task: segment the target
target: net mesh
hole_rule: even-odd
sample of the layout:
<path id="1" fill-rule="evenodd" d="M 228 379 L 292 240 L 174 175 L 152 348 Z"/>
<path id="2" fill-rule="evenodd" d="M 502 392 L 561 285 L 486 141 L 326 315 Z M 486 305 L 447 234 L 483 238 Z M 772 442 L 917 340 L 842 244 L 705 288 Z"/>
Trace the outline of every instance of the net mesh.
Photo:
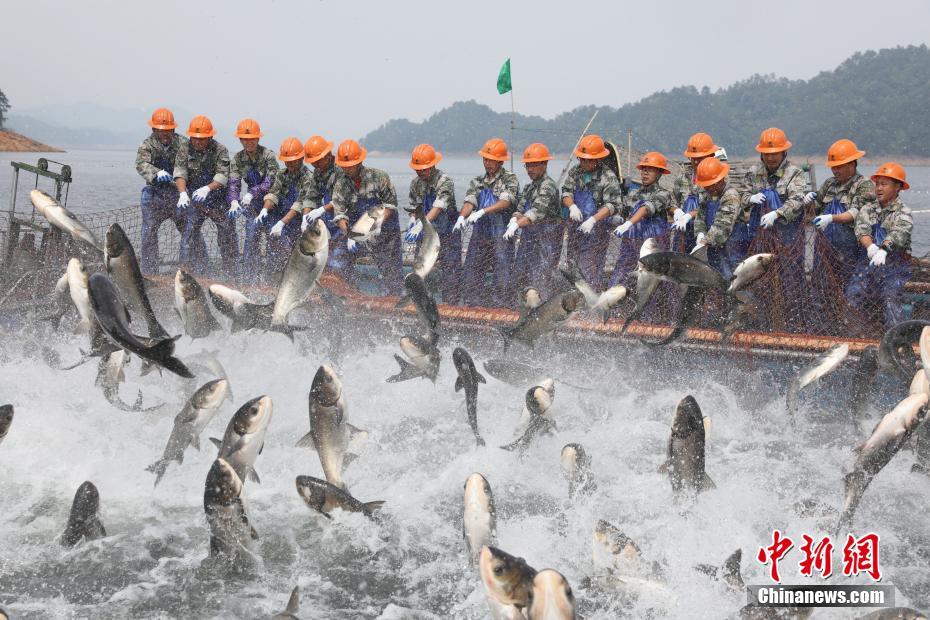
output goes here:
<path id="1" fill-rule="evenodd" d="M 766 252 L 776 256 L 763 276 L 749 287 L 739 316 L 738 329 L 745 331 L 868 338 L 879 338 L 889 323 L 885 301 L 878 295 L 854 306 L 846 295 L 852 273 L 863 266 L 846 263 L 823 234 L 812 225 L 808 214 L 799 232 L 790 243 L 784 244 L 775 232 L 760 229 L 751 244 L 748 255 Z M 24 212 L 11 217 L 8 213 L 0 214 L 0 245 L 5 266 L 0 293 L 0 308 L 44 301 L 65 269 L 69 257 L 80 253 L 81 248 L 68 237 L 48 225 L 41 216 Z M 905 257 L 911 273 L 900 300 L 905 318 L 930 318 L 925 300 L 930 297 L 930 259 Z M 138 249 L 141 238 L 142 219 L 140 207 L 136 206 L 82 215 L 81 220 L 101 241 L 110 223 L 118 222 Z M 681 311 L 682 291 L 671 283 L 662 283 L 640 321 L 658 325 L 675 325 Z M 689 322 L 691 326 L 721 329 L 732 321 L 734 306 L 718 291 L 707 291 L 700 305 L 698 315 Z M 613 275 L 610 271 L 615 262 L 620 241 L 612 235 L 605 265 L 607 281 L 613 278 L 631 288 L 629 298 L 613 310 L 611 322 L 623 322 L 633 310 L 635 294 L 635 264 L 629 273 Z M 179 260 L 180 235 L 170 220 L 161 226 L 159 237 L 159 253 L 163 272 L 170 272 Z M 208 221 L 202 229 L 210 256 L 219 269 L 219 254 L 214 225 Z M 404 262 L 409 266 L 415 257 L 416 245 L 404 242 Z M 563 237 L 560 263 L 565 263 L 567 243 Z M 99 258 L 84 252 L 84 259 L 92 266 Z M 515 265 L 515 274 L 526 275 L 525 266 Z M 243 225 L 239 220 L 240 246 L 244 238 Z M 515 294 L 512 308 L 517 310 L 519 295 Z M 463 244 L 463 257 L 468 248 L 467 234 Z"/>

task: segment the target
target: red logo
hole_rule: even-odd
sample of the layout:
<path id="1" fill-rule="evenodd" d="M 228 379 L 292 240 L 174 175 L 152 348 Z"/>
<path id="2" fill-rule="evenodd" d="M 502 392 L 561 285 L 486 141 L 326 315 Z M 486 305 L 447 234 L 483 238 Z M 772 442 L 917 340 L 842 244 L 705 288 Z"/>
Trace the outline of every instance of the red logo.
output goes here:
<path id="1" fill-rule="evenodd" d="M 843 561 L 842 572 L 844 576 L 850 577 L 865 573 L 875 581 L 881 581 L 881 572 L 879 562 L 879 535 L 874 533 L 869 533 L 859 538 L 848 534 L 843 550 Z M 829 578 L 833 573 L 833 557 L 834 545 L 829 535 L 817 540 L 806 534 L 802 534 L 803 543 L 799 548 L 803 556 L 798 565 L 802 576 L 811 577 L 816 573 L 823 579 Z M 779 563 L 794 546 L 794 541 L 778 530 L 774 530 L 772 536 L 772 544 L 758 549 L 757 560 L 764 565 L 770 565 L 770 576 L 773 582 L 780 583 Z"/>

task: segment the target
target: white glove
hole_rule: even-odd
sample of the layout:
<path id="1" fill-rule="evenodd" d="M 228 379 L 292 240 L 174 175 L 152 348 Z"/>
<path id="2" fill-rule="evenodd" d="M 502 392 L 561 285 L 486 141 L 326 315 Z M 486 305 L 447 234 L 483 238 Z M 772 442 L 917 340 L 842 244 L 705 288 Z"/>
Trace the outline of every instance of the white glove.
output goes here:
<path id="1" fill-rule="evenodd" d="M 766 197 L 764 193 L 760 192 L 752 195 L 749 200 L 751 204 L 756 205 L 760 205 L 766 203 Z"/>
<path id="2" fill-rule="evenodd" d="M 325 209 L 323 207 L 319 207 L 310 211 L 302 216 L 301 231 L 305 231 L 313 222 L 325 213 Z"/>
<path id="3" fill-rule="evenodd" d="M 459 216 L 457 220 L 452 229 L 453 232 L 464 229 L 467 223 L 466 219 L 462 216 Z"/>
<path id="4" fill-rule="evenodd" d="M 229 218 L 233 219 L 237 217 L 240 213 L 242 208 L 238 200 L 233 200 L 231 204 L 227 214 Z"/>
<path id="5" fill-rule="evenodd" d="M 619 237 L 623 235 L 631 229 L 634 223 L 627 221 L 619 226 L 614 230 L 614 234 Z"/>
<path id="6" fill-rule="evenodd" d="M 467 223 L 473 225 L 479 221 L 485 214 L 485 209 L 479 209 L 472 212 L 470 216 L 467 219 Z"/>
<path id="7" fill-rule="evenodd" d="M 408 242 L 413 242 L 417 241 L 420 237 L 423 229 L 423 224 L 421 220 L 417 219 L 417 220 L 411 222 L 406 231 L 404 236 L 404 240 Z"/>
<path id="8" fill-rule="evenodd" d="M 761 226 L 766 229 L 771 228 L 774 224 L 778 217 L 777 211 L 772 211 L 762 216 L 760 222 Z"/>
<path id="9" fill-rule="evenodd" d="M 813 219 L 813 223 L 817 228 L 821 230 L 826 230 L 827 226 L 831 224 L 833 219 L 833 215 L 829 214 L 824 214 L 818 216 Z"/>
<path id="10" fill-rule="evenodd" d="M 512 218 L 509 222 L 506 230 L 502 237 L 503 239 L 507 240 L 512 239 L 518 229 L 517 219 Z"/>
<path id="11" fill-rule="evenodd" d="M 192 197 L 194 202 L 204 202 L 207 198 L 211 191 L 210 186 L 204 186 L 194 191 Z"/>
<path id="12" fill-rule="evenodd" d="M 583 215 L 580 209 L 573 203 L 568 207 L 569 211 L 569 215 L 570 219 L 577 222 L 581 222 L 583 218 Z"/>
<path id="13" fill-rule="evenodd" d="M 177 204 L 177 209 L 182 210 L 186 208 L 190 205 L 190 199 L 186 191 L 180 193 L 179 198 Z"/>
<path id="14" fill-rule="evenodd" d="M 593 215 L 585 220 L 582 224 L 577 227 L 579 231 L 585 234 L 590 234 L 597 223 Z"/>
<path id="15" fill-rule="evenodd" d="M 691 214 L 683 212 L 679 210 L 675 214 L 681 213 L 681 216 L 676 217 L 675 222 L 673 225 L 677 230 L 682 231 L 686 230 L 688 223 L 693 219 Z"/>
<path id="16" fill-rule="evenodd" d="M 269 232 L 270 236 L 274 237 L 278 237 L 282 234 L 284 226 L 283 220 L 279 220 L 276 224 L 274 224 Z"/>
<path id="17" fill-rule="evenodd" d="M 696 243 L 694 249 L 689 253 L 693 255 L 698 252 L 702 248 L 706 245 L 705 237 L 705 233 L 698 233 L 696 239 Z"/>
<path id="18" fill-rule="evenodd" d="M 878 249 L 872 257 L 870 261 L 870 265 L 875 266 L 884 266 L 887 256 L 887 251 L 884 249 Z"/>
<path id="19" fill-rule="evenodd" d="M 874 243 L 872 243 L 867 249 L 867 257 L 870 259 L 874 257 L 874 255 L 881 249 Z"/>
<path id="20" fill-rule="evenodd" d="M 172 177 L 170 173 L 164 170 L 159 170 L 156 175 L 156 182 L 168 182 L 172 180 Z"/>
<path id="21" fill-rule="evenodd" d="M 347 247 L 348 251 L 353 252 L 353 253 L 357 251 L 357 242 L 352 239 L 348 239 L 347 242 Z"/>
<path id="22" fill-rule="evenodd" d="M 803 205 L 807 205 L 811 204 L 815 200 L 817 196 L 816 192 L 811 191 L 813 192 L 808 192 L 805 196 L 802 202 Z"/>
<path id="23" fill-rule="evenodd" d="M 249 206 L 251 203 L 253 196 L 251 193 L 248 192 L 242 196 L 241 202 L 243 206 Z"/>
<path id="24" fill-rule="evenodd" d="M 258 215 L 254 219 L 254 223 L 261 223 L 266 219 L 268 215 L 268 211 L 266 208 L 262 208 Z"/>

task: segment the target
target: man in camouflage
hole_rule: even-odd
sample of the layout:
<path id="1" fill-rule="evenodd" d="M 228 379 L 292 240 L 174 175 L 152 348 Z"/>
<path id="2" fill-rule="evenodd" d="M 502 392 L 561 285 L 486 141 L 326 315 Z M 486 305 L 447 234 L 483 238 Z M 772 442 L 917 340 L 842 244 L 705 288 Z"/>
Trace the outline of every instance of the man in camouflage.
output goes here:
<path id="1" fill-rule="evenodd" d="M 231 162 L 229 184 L 227 194 L 229 205 L 228 215 L 232 220 L 241 214 L 245 217 L 245 238 L 239 276 L 245 281 L 252 282 L 257 274 L 262 261 L 260 246 L 260 237 L 265 227 L 254 221 L 274 180 L 279 169 L 273 150 L 259 144 L 259 140 L 263 135 L 257 122 L 252 119 L 245 119 L 239 123 L 235 136 L 240 139 L 243 149 L 236 153 Z"/>
<path id="2" fill-rule="evenodd" d="M 217 232 L 217 240 L 226 274 L 232 275 L 236 274 L 238 259 L 238 240 L 234 224 L 227 216 L 224 188 L 227 186 L 230 168 L 230 160 L 227 148 L 213 138 L 215 131 L 211 121 L 204 116 L 197 116 L 191 121 L 188 132 L 189 141 L 181 145 L 175 161 L 174 176 L 179 192 L 177 207 L 185 216 L 185 226 L 181 241 L 180 262 L 183 267 L 198 274 L 208 275 L 208 260 L 206 247 L 202 234 L 202 226 L 207 217 L 214 222 Z M 193 205 L 187 191 L 189 185 L 196 188 L 192 193 Z"/>
<path id="3" fill-rule="evenodd" d="M 414 148 L 411 155 L 410 167 L 417 174 L 410 184 L 408 200 L 411 212 L 420 211 L 433 225 L 439 237 L 440 247 L 438 262 L 441 293 L 443 304 L 461 304 L 461 271 L 462 259 L 461 232 L 453 230 L 457 215 L 457 209 L 453 179 L 435 166 L 443 157 L 430 144 L 421 144 Z M 418 218 L 411 221 L 403 239 L 409 242 L 419 242 L 422 234 L 422 226 Z"/>
<path id="4" fill-rule="evenodd" d="M 695 173 L 695 182 L 702 188 L 700 201 L 694 217 L 695 245 L 691 253 L 696 254 L 706 247 L 708 263 L 720 272 L 725 279 L 730 279 L 736 266 L 745 257 L 749 242 L 747 225 L 743 216 L 744 210 L 741 205 L 739 192 L 728 184 L 729 165 L 714 158 L 707 158 L 697 165 Z"/>
<path id="5" fill-rule="evenodd" d="M 503 238 L 507 223 L 515 210 L 519 193 L 519 181 L 514 174 L 504 169 L 504 164 L 509 158 L 506 142 L 498 138 L 492 138 L 485 143 L 479 153 L 482 157 L 485 174 L 478 176 L 471 181 L 465 195 L 461 214 L 453 229 L 460 230 L 466 225 L 472 226 L 470 239 L 463 268 L 463 300 L 466 305 L 492 307 L 512 307 L 515 301 L 511 277 L 511 271 L 514 259 L 514 242 Z M 493 281 L 490 287 L 485 284 L 486 276 L 490 271 Z"/>
<path id="6" fill-rule="evenodd" d="M 400 295 L 403 288 L 403 271 L 401 243 L 397 209 L 397 195 L 389 175 L 385 171 L 362 166 L 368 151 L 353 140 L 345 140 L 338 146 L 335 164 L 343 169 L 344 174 L 337 179 L 333 191 L 332 202 L 335 214 L 334 221 L 346 239 L 345 245 L 347 261 L 346 276 L 357 285 L 361 282 L 356 270 L 356 261 L 367 249 L 374 258 L 380 274 L 380 287 L 382 295 Z M 348 235 L 350 227 L 371 208 L 382 204 L 386 210 L 379 234 L 365 242 L 364 249 Z"/>
<path id="7" fill-rule="evenodd" d="M 278 171 L 271 187 L 265 198 L 261 212 L 255 219 L 261 225 L 270 226 L 268 234 L 269 241 L 266 250 L 266 260 L 262 274 L 266 277 L 282 271 L 291 253 L 294 244 L 300 232 L 300 227 L 297 222 L 292 222 L 295 204 L 300 208 L 301 202 L 300 196 L 311 182 L 311 173 L 304 163 L 304 147 L 299 139 L 291 137 L 282 142 L 278 158 L 285 164 L 285 168 Z"/>
<path id="8" fill-rule="evenodd" d="M 523 290 L 528 287 L 537 288 L 544 299 L 550 297 L 554 292 L 552 281 L 560 259 L 564 233 L 564 224 L 559 189 L 547 172 L 548 162 L 553 159 L 544 143 L 533 143 L 525 149 L 522 160 L 530 180 L 523 188 L 519 201 L 521 213 L 513 215 L 504 234 L 505 239 L 511 239 L 519 228 L 521 232 L 514 269 L 516 290 Z"/>
<path id="9" fill-rule="evenodd" d="M 855 233 L 867 255 L 861 260 L 847 288 L 847 296 L 850 302 L 867 317 L 874 316 L 877 304 L 882 306 L 882 317 L 886 328 L 905 319 L 903 305 L 903 286 L 911 277 L 910 256 L 913 221 L 911 211 L 899 198 L 900 191 L 909 189 L 904 168 L 896 162 L 889 162 L 881 165 L 871 178 L 874 184 L 877 202 L 865 204 L 858 212 L 855 223 Z"/>
<path id="10" fill-rule="evenodd" d="M 568 257 L 576 261 L 584 277 L 596 292 L 604 288 L 604 265 L 610 237 L 609 223 L 605 219 L 619 213 L 622 207 L 623 189 L 617 176 L 605 163 L 610 154 L 601 136 L 592 134 L 582 138 L 574 152 L 580 162 L 569 171 L 561 188 L 562 206 L 568 210 L 568 216 L 573 222 L 583 222 L 575 228 L 569 223 L 568 246 Z"/>
<path id="11" fill-rule="evenodd" d="M 700 132 L 692 135 L 683 154 L 690 161 L 675 178 L 673 182 L 672 195 L 675 207 L 673 213 L 674 227 L 677 231 L 673 236 L 671 246 L 675 251 L 684 252 L 690 252 L 695 244 L 695 235 L 693 219 L 696 210 L 701 199 L 701 189 L 695 182 L 696 169 L 700 162 L 709 157 L 713 157 L 719 149 L 709 134 Z"/>
<path id="12" fill-rule="evenodd" d="M 141 194 L 142 224 L 142 240 L 140 252 L 140 268 L 144 274 L 157 274 L 159 261 L 158 242 L 158 230 L 165 220 L 171 219 L 180 234 L 184 229 L 183 219 L 177 216 L 175 208 L 178 198 L 178 191 L 173 182 L 172 172 L 178 151 L 187 140 L 174 131 L 177 125 L 170 110 L 162 108 L 154 112 L 149 122 L 152 132 L 142 143 L 138 149 L 135 162 L 136 170 L 146 183 Z"/>

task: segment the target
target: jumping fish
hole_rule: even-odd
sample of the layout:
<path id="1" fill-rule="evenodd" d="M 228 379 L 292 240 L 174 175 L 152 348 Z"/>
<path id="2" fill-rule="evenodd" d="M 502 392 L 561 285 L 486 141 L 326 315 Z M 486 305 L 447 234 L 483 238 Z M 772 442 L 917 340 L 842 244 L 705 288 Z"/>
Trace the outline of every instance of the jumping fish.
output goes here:
<path id="1" fill-rule="evenodd" d="M 145 285 L 133 247 L 128 237 L 118 223 L 114 223 L 107 229 L 104 258 L 107 272 L 116 284 L 121 293 L 124 300 L 131 311 L 142 315 L 147 324 L 149 336 L 155 339 L 163 339 L 168 337 L 168 332 L 159 324 L 145 290 Z"/>
<path id="2" fill-rule="evenodd" d="M 533 580 L 538 572 L 528 565 L 523 558 L 513 556 L 493 546 L 488 545 L 481 549 L 479 561 L 480 574 L 492 612 L 500 612 L 511 606 L 520 611 L 524 610 L 528 605 L 532 594 Z"/>
<path id="3" fill-rule="evenodd" d="M 792 416 L 796 413 L 798 404 L 798 396 L 801 389 L 832 372 L 845 360 L 849 353 L 849 345 L 844 343 L 833 346 L 805 368 L 803 372 L 793 380 L 788 389 L 786 400 L 787 411 Z"/>
<path id="4" fill-rule="evenodd" d="M 203 503 L 206 517 L 210 530 L 210 560 L 225 562 L 238 569 L 251 567 L 257 560 L 253 543 L 259 537 L 248 516 L 242 497 L 242 482 L 231 465 L 222 458 L 217 458 L 213 463 L 206 477 Z"/>
<path id="5" fill-rule="evenodd" d="M 589 311 L 606 323 L 610 315 L 611 309 L 625 299 L 628 292 L 626 287 L 622 285 L 616 285 L 609 288 L 599 294 L 595 293 L 591 286 L 585 279 L 580 269 L 574 260 L 569 259 L 565 267 L 559 268 L 561 274 L 584 296 L 585 302 Z"/>
<path id="6" fill-rule="evenodd" d="M 75 240 L 86 244 L 97 250 L 102 251 L 101 245 L 92 232 L 72 213 L 51 196 L 41 190 L 35 189 L 30 192 L 31 202 L 50 223 L 64 232 L 69 234 Z"/>
<path id="7" fill-rule="evenodd" d="M 240 291 L 218 284 L 213 284 L 208 287 L 208 292 L 213 304 L 221 313 L 232 321 L 230 329 L 232 333 L 255 328 L 269 329 L 270 325 L 274 302 L 266 304 L 258 304 L 251 301 Z"/>
<path id="8" fill-rule="evenodd" d="M 571 587 L 565 577 L 560 573 L 552 569 L 543 569 L 537 573 L 533 579 L 531 595 L 527 611 L 527 620 L 576 620 L 575 601 Z"/>
<path id="9" fill-rule="evenodd" d="M 12 424 L 14 416 L 14 405 L 6 404 L 1 406 L 0 407 L 0 444 L 6 438 Z"/>
<path id="10" fill-rule="evenodd" d="M 713 488 L 716 486 L 707 474 L 705 468 L 705 428 L 704 419 L 697 401 L 689 394 L 678 404 L 672 426 L 665 463 L 660 468 L 660 472 L 667 472 L 674 492 L 679 492 L 686 489 L 698 492 Z"/>
<path id="11" fill-rule="evenodd" d="M 504 350 L 508 350 L 511 343 L 516 340 L 532 346 L 539 337 L 555 330 L 581 308 L 585 297 L 576 289 L 555 294 L 538 307 L 530 311 L 511 328 L 498 328 L 504 340 Z"/>
<path id="12" fill-rule="evenodd" d="M 302 447 L 312 445 L 318 453 L 326 480 L 331 484 L 343 490 L 348 490 L 342 478 L 342 473 L 350 438 L 350 433 L 346 420 L 347 408 L 343 393 L 343 386 L 335 372 L 328 366 L 324 365 L 319 367 L 314 377 L 309 395 L 310 432 L 297 442 L 297 446 Z"/>
<path id="13" fill-rule="evenodd" d="M 569 482 L 569 498 L 573 499 L 578 495 L 588 495 L 597 489 L 591 469 L 591 460 L 580 443 L 570 443 L 563 447 L 560 456 L 560 466 L 563 474 Z"/>
<path id="14" fill-rule="evenodd" d="M 485 378 L 477 370 L 471 357 L 464 348 L 456 347 L 453 351 L 453 361 L 458 374 L 454 388 L 456 392 L 464 389 L 468 420 L 479 446 L 484 446 L 485 442 L 479 433 L 477 417 L 477 405 L 478 383 L 487 383 Z"/>
<path id="15" fill-rule="evenodd" d="M 185 333 L 193 339 L 207 337 L 212 331 L 222 329 L 210 310 L 205 292 L 195 278 L 182 269 L 177 270 L 175 280 L 175 308 L 184 326 Z"/>
<path id="16" fill-rule="evenodd" d="M 910 381 L 915 370 L 919 369 L 918 358 L 914 355 L 913 347 L 918 341 L 924 327 L 930 326 L 930 321 L 922 320 L 909 320 L 895 324 L 884 333 L 879 345 L 878 357 L 879 367 L 890 370 L 904 382 Z"/>
<path id="17" fill-rule="evenodd" d="M 386 379 L 387 382 L 394 383 L 422 377 L 430 380 L 435 384 L 441 361 L 441 356 L 437 347 L 430 342 L 415 336 L 403 336 L 400 341 L 400 347 L 402 351 L 410 360 L 410 362 L 395 354 L 394 357 L 400 368 L 400 372 Z"/>
<path id="18" fill-rule="evenodd" d="M 278 330 L 290 335 L 293 330 L 287 324 L 287 318 L 291 311 L 303 303 L 310 291 L 317 282 L 327 262 L 330 235 L 322 219 L 318 219 L 300 234 L 288 259 L 276 298 L 271 320 L 271 329 Z"/>
<path id="19" fill-rule="evenodd" d="M 80 485 L 75 495 L 66 528 L 60 539 L 61 546 L 69 548 L 73 547 L 82 541 L 90 541 L 107 536 L 106 531 L 99 518 L 99 492 L 93 483 L 86 481 Z"/>
<path id="20" fill-rule="evenodd" d="M 254 467 L 257 457 L 263 450 L 266 432 L 272 418 L 273 408 L 271 397 L 260 396 L 250 400 L 241 406 L 232 417 L 227 427 L 222 441 L 211 437 L 210 441 L 219 448 L 218 457 L 229 463 L 235 470 L 238 477 L 244 482 L 246 477 L 260 484 L 260 479 Z"/>
<path id="21" fill-rule="evenodd" d="M 748 257 L 738 264 L 733 273 L 733 277 L 730 282 L 727 291 L 731 294 L 746 288 L 765 274 L 767 270 L 774 260 L 774 254 L 768 253 L 761 253 Z"/>
<path id="22" fill-rule="evenodd" d="M 659 248 L 654 238 L 649 238 L 641 245 L 636 274 L 636 304 L 634 309 L 625 321 L 620 334 L 625 333 L 630 323 L 639 318 L 654 294 L 660 282 L 659 276 L 648 270 L 642 262 L 643 257 L 659 252 Z"/>
<path id="23" fill-rule="evenodd" d="M 352 496 L 348 492 L 325 481 L 311 476 L 297 476 L 296 481 L 297 492 L 309 507 L 330 518 L 330 513 L 336 508 L 349 512 L 359 512 L 369 517 L 385 503 L 384 501 L 361 502 Z"/>
<path id="24" fill-rule="evenodd" d="M 411 273 L 404 277 L 404 286 L 408 296 L 416 306 L 418 315 L 428 330 L 430 345 L 435 345 L 439 337 L 439 316 L 436 302 L 430 293 L 423 279 L 417 273 Z"/>
<path id="25" fill-rule="evenodd" d="M 551 417 L 548 413 L 554 397 L 553 393 L 544 386 L 535 386 L 527 390 L 525 397 L 525 408 L 529 418 L 525 425 L 522 435 L 509 444 L 500 447 L 509 451 L 517 450 L 522 451 L 526 449 L 538 435 L 550 432 L 555 429 L 555 425 Z"/>
<path id="26" fill-rule="evenodd" d="M 380 234 L 382 225 L 387 218 L 391 210 L 393 210 L 393 204 L 390 208 L 384 204 L 379 204 L 370 208 L 360 216 L 352 226 L 349 232 L 349 236 L 358 243 L 365 243 Z"/>
<path id="27" fill-rule="evenodd" d="M 465 482 L 463 504 L 463 535 L 471 560 L 476 561 L 484 546 L 496 544 L 496 516 L 491 488 L 484 476 L 479 473 L 472 473 Z"/>

